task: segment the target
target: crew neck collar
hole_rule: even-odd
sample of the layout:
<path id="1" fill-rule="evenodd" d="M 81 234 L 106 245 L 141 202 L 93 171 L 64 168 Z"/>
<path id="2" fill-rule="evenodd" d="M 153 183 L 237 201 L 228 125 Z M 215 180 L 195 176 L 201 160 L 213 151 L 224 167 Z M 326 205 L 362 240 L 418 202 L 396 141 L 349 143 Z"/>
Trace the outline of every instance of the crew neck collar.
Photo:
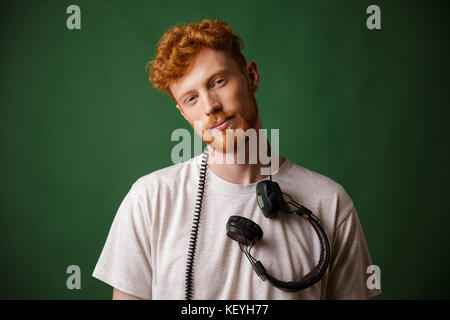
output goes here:
<path id="1" fill-rule="evenodd" d="M 227 181 L 223 179 L 216 175 L 213 171 L 208 168 L 206 172 L 206 184 L 209 188 L 210 186 L 214 188 L 214 190 L 221 191 L 228 193 L 237 194 L 246 194 L 255 193 L 257 183 L 266 180 L 270 180 L 270 177 L 267 177 L 258 181 L 248 184 L 238 184 Z M 282 164 L 272 175 L 272 180 L 279 181 L 285 176 L 292 167 L 293 163 L 286 158 Z M 200 168 L 202 160 L 203 153 L 194 158 L 195 162 Z"/>

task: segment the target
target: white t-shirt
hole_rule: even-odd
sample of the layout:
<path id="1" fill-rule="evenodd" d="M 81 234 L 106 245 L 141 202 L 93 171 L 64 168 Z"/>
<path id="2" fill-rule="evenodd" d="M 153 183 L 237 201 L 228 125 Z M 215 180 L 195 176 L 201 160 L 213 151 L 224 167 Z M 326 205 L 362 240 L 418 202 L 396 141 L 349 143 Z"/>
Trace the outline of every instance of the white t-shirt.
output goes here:
<path id="1" fill-rule="evenodd" d="M 331 179 L 297 165 L 286 159 L 273 176 L 273 180 L 279 183 L 282 191 L 291 195 L 294 200 L 311 210 L 318 218 L 329 239 L 331 252 L 330 264 L 323 278 L 312 287 L 293 293 L 283 291 L 260 279 L 237 243 L 226 235 L 226 223 L 231 215 L 242 215 L 260 225 L 264 233 L 262 239 L 256 242 L 251 252 L 254 257 L 262 262 L 268 273 L 283 281 L 299 280 L 317 264 L 320 254 L 320 245 L 317 235 L 309 222 L 294 215 L 280 213 L 274 218 L 266 218 L 257 204 L 256 184 L 233 184 L 218 177 L 210 170 L 206 170 L 206 181 L 193 270 L 193 299 L 366 299 L 378 294 L 382 290 L 368 289 L 366 283 L 369 276 L 367 269 L 372 263 L 358 216 L 352 201 L 343 188 Z M 122 292 L 146 299 L 185 299 L 185 287 L 186 263 L 187 258 L 202 159 L 200 155 L 187 161 L 154 172 L 142 177 L 135 182 L 119 207 L 100 257 L 92 275 Z"/>

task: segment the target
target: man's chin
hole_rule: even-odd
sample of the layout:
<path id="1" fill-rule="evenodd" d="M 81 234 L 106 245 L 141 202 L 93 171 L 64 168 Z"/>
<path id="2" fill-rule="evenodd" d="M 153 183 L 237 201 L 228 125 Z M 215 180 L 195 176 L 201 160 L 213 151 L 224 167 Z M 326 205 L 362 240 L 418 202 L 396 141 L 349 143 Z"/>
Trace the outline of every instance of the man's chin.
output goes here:
<path id="1" fill-rule="evenodd" d="M 208 144 L 209 147 L 213 148 L 215 152 L 226 154 L 230 154 L 236 152 L 237 148 L 237 146 L 235 145 L 225 143 L 227 142 L 221 141 L 215 141 L 213 142 Z"/>
<path id="2" fill-rule="evenodd" d="M 216 151 L 224 154 L 228 154 L 235 153 L 239 150 L 245 146 L 245 139 L 246 133 L 249 127 L 247 123 L 241 121 L 240 125 L 236 128 L 229 128 L 225 130 L 209 129 L 205 131 L 202 138 L 204 142 Z"/>
<path id="3" fill-rule="evenodd" d="M 240 138 L 236 137 L 229 137 L 228 139 L 224 139 L 220 137 L 221 138 L 215 138 L 214 141 L 209 143 L 205 141 L 208 145 L 209 146 L 214 149 L 215 152 L 221 153 L 227 155 L 234 154 L 238 152 L 240 150 L 245 150 L 245 139 L 241 137 Z"/>

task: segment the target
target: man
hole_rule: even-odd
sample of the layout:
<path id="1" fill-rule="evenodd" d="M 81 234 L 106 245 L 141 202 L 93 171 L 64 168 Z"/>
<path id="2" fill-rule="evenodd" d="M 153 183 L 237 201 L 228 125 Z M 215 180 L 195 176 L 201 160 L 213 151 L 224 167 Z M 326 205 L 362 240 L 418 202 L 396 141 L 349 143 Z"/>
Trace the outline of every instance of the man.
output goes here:
<path id="1" fill-rule="evenodd" d="M 225 132 L 233 130 L 244 132 L 263 129 L 254 95 L 258 89 L 259 75 L 256 63 L 246 61 L 241 53 L 242 41 L 225 22 L 218 20 L 205 20 L 200 23 L 173 27 L 166 32 L 159 42 L 155 59 L 148 64 L 147 71 L 154 86 L 172 97 L 178 110 L 208 145 L 208 163 L 202 205 L 192 269 L 192 299 L 367 299 L 382 291 L 367 288 L 367 268 L 372 264 L 360 222 L 352 201 L 340 185 L 328 178 L 299 166 L 280 156 L 272 149 L 271 157 L 280 165 L 273 167 L 272 179 L 280 184 L 281 190 L 314 213 L 328 236 L 331 250 L 330 265 L 321 280 L 309 288 L 295 292 L 283 291 L 260 279 L 237 244 L 226 235 L 226 223 L 231 215 L 240 215 L 252 220 L 264 229 L 264 237 L 253 246 L 253 255 L 263 262 L 268 272 L 282 281 L 297 280 L 317 265 L 321 248 L 313 228 L 298 216 L 281 213 L 271 219 L 265 218 L 257 204 L 255 188 L 258 182 L 270 177 L 261 170 L 268 167 L 258 155 L 256 163 L 250 161 L 248 155 L 244 164 L 235 160 L 239 150 L 251 151 L 253 142 L 258 152 L 267 146 L 267 140 L 258 135 L 256 142 L 238 135 L 230 138 Z M 123 201 L 116 215 L 93 276 L 114 287 L 113 299 L 185 299 L 186 265 L 202 158 L 198 156 L 190 160 L 156 171 L 137 180 Z M 224 154 L 231 155 L 232 161 L 224 161 Z"/>

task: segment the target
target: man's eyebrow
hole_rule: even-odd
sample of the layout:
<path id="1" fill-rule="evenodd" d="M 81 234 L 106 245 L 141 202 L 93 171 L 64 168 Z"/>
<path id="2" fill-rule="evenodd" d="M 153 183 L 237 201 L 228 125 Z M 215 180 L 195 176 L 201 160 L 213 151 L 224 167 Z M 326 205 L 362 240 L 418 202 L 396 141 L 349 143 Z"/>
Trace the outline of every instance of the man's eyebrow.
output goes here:
<path id="1" fill-rule="evenodd" d="M 205 80 L 204 83 L 205 84 L 209 86 L 210 83 L 213 78 L 221 74 L 222 74 L 226 73 L 227 69 L 223 68 L 216 71 Z M 196 90 L 192 89 L 191 89 L 180 95 L 180 100 L 184 100 L 182 99 L 194 91 Z"/>

